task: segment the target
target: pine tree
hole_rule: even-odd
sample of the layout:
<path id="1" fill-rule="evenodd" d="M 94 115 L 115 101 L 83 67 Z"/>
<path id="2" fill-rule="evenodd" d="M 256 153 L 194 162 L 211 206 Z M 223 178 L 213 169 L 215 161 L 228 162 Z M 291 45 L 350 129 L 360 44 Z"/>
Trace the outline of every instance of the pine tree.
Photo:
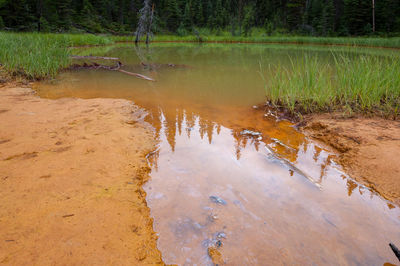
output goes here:
<path id="1" fill-rule="evenodd" d="M 214 21 L 213 10 L 213 5 L 211 0 L 208 0 L 206 4 L 205 14 L 207 14 L 207 25 L 209 28 L 213 28 L 214 24 L 215 25 Z"/>
<path id="2" fill-rule="evenodd" d="M 179 26 L 181 34 L 186 34 L 188 29 L 195 27 L 207 27 L 215 29 L 230 29 L 233 35 L 239 33 L 248 33 L 251 27 L 264 27 L 270 34 L 272 30 L 295 31 L 301 29 L 303 33 L 322 35 L 360 35 L 372 33 L 372 0 L 366 0 L 151 0 L 155 5 L 155 20 L 153 25 L 158 25 L 154 30 L 176 32 Z M 89 32 L 123 33 L 135 30 L 139 17 L 138 13 L 143 0 L 0 0 L 0 15 L 4 26 L 16 31 L 44 31 L 68 31 L 76 28 Z M 375 0 L 375 13 L 376 31 L 383 33 L 393 33 L 400 32 L 400 0 Z"/>
<path id="3" fill-rule="evenodd" d="M 192 2 L 191 1 L 187 1 L 185 6 L 183 18 L 182 22 L 185 29 L 191 29 L 193 24 L 192 9 L 191 4 L 192 6 Z"/>
<path id="4" fill-rule="evenodd" d="M 41 17 L 39 20 L 40 29 L 38 26 L 38 31 L 43 32 L 50 32 L 51 30 L 50 24 L 48 22 L 44 17 Z"/>
<path id="5" fill-rule="evenodd" d="M 289 28 L 289 30 L 296 30 L 301 24 L 302 20 L 302 16 L 305 6 L 305 0 L 288 0 L 286 7 L 287 9 L 287 24 Z"/>
<path id="6" fill-rule="evenodd" d="M 221 0 L 216 0 L 213 12 L 213 23 L 212 28 L 216 28 L 221 29 L 224 25 L 224 14 Z"/>
<path id="7" fill-rule="evenodd" d="M 58 2 L 57 7 L 58 21 L 57 23 L 59 28 L 64 29 L 62 30 L 67 30 L 71 27 L 72 21 L 72 15 L 73 11 L 71 8 L 71 0 L 59 0 L 54 2 Z M 84 0 L 84 3 L 88 2 L 88 0 Z M 84 10 L 86 10 L 86 7 L 84 7 Z M 91 3 L 87 3 L 88 5 Z"/>
<path id="8" fill-rule="evenodd" d="M 166 23 L 168 30 L 173 31 L 171 32 L 176 32 L 176 31 L 180 25 L 181 21 L 180 12 L 177 1 L 175 0 L 166 0 L 166 6 L 164 12 L 165 10 L 166 18 Z"/>
<path id="9" fill-rule="evenodd" d="M 400 32 L 400 1 L 384 0 L 375 0 L 376 20 L 376 30 L 383 32 Z"/>
<path id="10" fill-rule="evenodd" d="M 7 4 L 8 0 L 0 0 L 0 8 L 1 8 Z"/>
<path id="11" fill-rule="evenodd" d="M 203 5 L 201 0 L 193 0 L 194 15 L 193 20 L 194 18 L 194 24 L 197 26 L 204 26 L 203 8 Z"/>
<path id="12" fill-rule="evenodd" d="M 320 0 L 311 0 L 310 3 L 310 5 L 307 11 L 308 11 L 307 16 L 307 23 L 313 27 L 314 31 L 319 32 L 321 31 L 320 23 L 321 17 L 322 11 L 323 13 L 322 1 Z"/>
<path id="13" fill-rule="evenodd" d="M 245 7 L 244 10 L 243 27 L 245 37 L 246 36 L 249 34 L 250 30 L 253 25 L 254 21 L 254 15 L 255 11 L 253 5 L 250 4 Z"/>
<path id="14" fill-rule="evenodd" d="M 323 22 L 323 34 L 326 35 L 332 35 L 335 29 L 335 11 L 334 7 L 333 0 L 326 0 L 325 6 L 323 10 L 322 20 Z"/>
<path id="15" fill-rule="evenodd" d="M 371 25 L 371 3 L 364 0 L 344 0 L 345 16 L 345 21 L 347 22 L 347 26 L 349 30 L 351 35 L 360 35 L 364 34 L 368 25 Z"/>
<path id="16" fill-rule="evenodd" d="M 256 13 L 256 23 L 260 25 L 262 25 L 262 24 L 266 25 L 266 21 L 268 20 L 268 16 L 269 10 L 268 11 L 269 1 L 261 0 L 257 0 L 256 3 L 256 7 L 257 7 L 255 11 Z"/>
<path id="17" fill-rule="evenodd" d="M 6 17 L 2 11 L 0 14 L 3 18 L 3 23 L 7 25 L 8 27 L 23 31 L 36 29 L 34 13 L 26 0 L 15 0 L 11 1 L 6 1 L 3 5 L 2 9 L 6 10 Z"/>

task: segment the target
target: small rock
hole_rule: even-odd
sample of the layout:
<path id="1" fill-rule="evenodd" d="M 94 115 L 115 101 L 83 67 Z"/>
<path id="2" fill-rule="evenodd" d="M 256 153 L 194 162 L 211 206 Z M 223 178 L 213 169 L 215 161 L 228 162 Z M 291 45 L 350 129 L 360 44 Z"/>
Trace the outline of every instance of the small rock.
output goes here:
<path id="1" fill-rule="evenodd" d="M 208 217 L 209 221 L 213 222 L 218 219 L 218 216 L 215 214 L 210 214 Z"/>
<path id="2" fill-rule="evenodd" d="M 222 239 L 222 238 L 226 239 L 226 234 L 223 232 L 217 232 L 216 235 L 216 239 Z"/>
<path id="3" fill-rule="evenodd" d="M 212 202 L 217 204 L 226 205 L 227 203 L 226 201 L 221 198 L 217 196 L 211 196 L 209 197 Z"/>

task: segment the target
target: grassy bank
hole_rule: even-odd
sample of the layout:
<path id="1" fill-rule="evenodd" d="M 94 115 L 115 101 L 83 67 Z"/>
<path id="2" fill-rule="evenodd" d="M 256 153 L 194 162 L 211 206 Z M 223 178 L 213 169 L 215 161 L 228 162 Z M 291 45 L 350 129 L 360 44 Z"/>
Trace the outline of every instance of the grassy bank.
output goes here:
<path id="1" fill-rule="evenodd" d="M 0 32 L 0 63 L 5 70 L 12 75 L 21 75 L 31 79 L 38 79 L 55 76 L 59 70 L 70 64 L 69 51 L 67 47 L 85 45 L 102 45 L 114 42 L 108 37 L 83 34 L 79 35 L 67 34 L 46 34 L 24 33 L 4 33 Z"/>
<path id="2" fill-rule="evenodd" d="M 347 37 L 318 37 L 296 36 L 251 36 L 247 37 L 243 36 L 233 36 L 230 34 L 224 34 L 220 35 L 202 35 L 198 36 L 192 35 L 183 36 L 169 35 L 156 35 L 152 40 L 156 42 L 222 42 L 233 43 L 237 42 L 248 43 L 282 43 L 305 44 L 330 45 L 341 45 L 358 46 L 375 47 L 396 48 L 400 48 L 400 37 L 387 38 L 365 37 L 359 37 L 355 38 Z M 112 36 L 111 39 L 117 42 L 134 41 L 134 37 L 130 36 Z"/>
<path id="3" fill-rule="evenodd" d="M 400 61 L 396 51 L 392 51 L 394 56 L 380 56 L 379 53 L 369 55 L 352 53 L 344 53 L 340 56 L 336 55 L 333 63 L 324 61 L 317 56 L 292 59 L 290 67 L 282 64 L 269 65 L 265 62 L 260 71 L 265 80 L 267 96 L 272 105 L 288 110 L 291 114 L 338 111 L 349 113 L 357 112 L 366 113 L 378 113 L 383 116 L 395 118 L 400 115 Z M 70 54 L 74 51 L 68 48 L 75 46 L 111 44 L 118 41 L 132 41 L 134 37 L 108 36 L 99 36 L 87 34 L 46 34 L 24 33 L 0 33 L 0 62 L 2 70 L 12 75 L 20 75 L 30 79 L 39 79 L 53 77 L 62 69 L 71 64 Z M 281 42 L 360 45 L 373 46 L 387 46 L 400 47 L 400 38 L 383 39 L 371 38 L 324 38 L 302 37 L 255 37 L 209 36 L 209 41 L 243 42 Z M 175 36 L 157 36 L 154 41 L 195 41 L 194 36 L 179 37 Z M 102 49 L 108 47 L 98 47 Z"/>
<path id="4" fill-rule="evenodd" d="M 49 34 L 27 33 L 8 33 L 0 32 L 0 63 L 7 72 L 13 75 L 17 74 L 25 76 L 32 79 L 39 79 L 56 75 L 59 70 L 67 66 L 71 63 L 69 57 L 69 52 L 68 48 L 72 46 L 95 45 L 102 45 L 125 41 L 134 41 L 134 36 L 112 36 L 85 34 Z M 266 43 L 284 43 L 317 44 L 356 45 L 400 48 L 400 38 L 339 38 L 293 37 L 274 36 L 270 37 L 257 34 L 250 37 L 231 36 L 230 33 L 224 32 L 220 35 L 201 35 L 201 41 L 208 42 L 243 42 Z M 186 36 L 158 35 L 154 37 L 153 41 L 164 42 L 199 42 L 199 37 L 190 35 Z"/>
<path id="5" fill-rule="evenodd" d="M 266 70 L 261 67 L 261 72 L 264 79 L 267 98 L 273 106 L 283 109 L 294 115 L 304 114 L 316 112 L 327 112 L 338 111 L 346 114 L 359 113 L 367 114 L 372 113 L 388 118 L 398 119 L 400 112 L 400 63 L 399 58 L 384 58 L 376 56 L 368 56 L 362 55 L 352 58 L 344 55 L 334 57 L 334 64 L 324 63 L 317 57 L 306 57 L 291 61 L 290 67 L 285 67 L 281 65 L 269 65 Z"/>

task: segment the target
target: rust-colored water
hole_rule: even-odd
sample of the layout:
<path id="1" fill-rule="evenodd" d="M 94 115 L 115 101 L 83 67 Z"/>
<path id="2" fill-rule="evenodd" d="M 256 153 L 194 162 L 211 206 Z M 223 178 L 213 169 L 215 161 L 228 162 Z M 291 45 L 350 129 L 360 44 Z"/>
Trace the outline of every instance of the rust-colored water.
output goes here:
<path id="1" fill-rule="evenodd" d="M 145 186 L 147 198 L 154 220 L 155 231 L 159 234 L 158 246 L 162 253 L 164 261 L 169 264 L 206 265 L 213 264 L 206 250 L 212 246 L 217 248 L 228 265 L 322 264 L 361 265 L 381 265 L 386 262 L 396 263 L 396 259 L 389 248 L 387 243 L 400 241 L 400 213 L 399 209 L 349 178 L 334 161 L 332 152 L 308 139 L 296 131 L 288 121 L 276 122 L 274 118 L 264 116 L 264 110 L 255 109 L 251 106 L 264 101 L 263 82 L 259 75 L 259 62 L 288 62 L 287 55 L 296 56 L 318 53 L 330 60 L 330 50 L 318 51 L 263 45 L 208 45 L 202 46 L 164 44 L 152 46 L 150 51 L 139 52 L 128 46 L 112 48 L 97 53 L 121 58 L 126 70 L 139 72 L 157 79 L 155 84 L 115 72 L 87 70 L 64 73 L 54 82 L 40 83 L 35 86 L 41 96 L 56 98 L 69 96 L 86 98 L 99 97 L 129 98 L 149 111 L 148 121 L 153 124 L 159 145 L 157 150 L 147 157 L 152 167 L 152 179 Z M 159 66 L 152 70 L 145 70 L 138 63 L 145 60 L 160 63 L 186 64 L 178 67 Z M 240 134 L 246 129 L 262 133 L 262 138 Z M 212 202 L 211 195 L 225 201 L 225 205 Z"/>

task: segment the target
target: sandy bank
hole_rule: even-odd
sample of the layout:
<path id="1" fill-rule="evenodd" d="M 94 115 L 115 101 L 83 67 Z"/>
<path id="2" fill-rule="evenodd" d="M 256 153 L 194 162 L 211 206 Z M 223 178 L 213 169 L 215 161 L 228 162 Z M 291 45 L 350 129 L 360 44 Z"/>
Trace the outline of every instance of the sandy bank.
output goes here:
<path id="1" fill-rule="evenodd" d="M 387 199 L 392 201 L 400 206 L 400 121 L 385 120 L 380 118 L 358 118 L 344 119 L 336 115 L 325 114 L 309 116 L 305 119 L 306 124 L 302 129 L 306 134 L 335 148 L 339 153 L 339 161 L 343 166 L 348 174 L 358 181 L 373 189 Z"/>
<path id="2" fill-rule="evenodd" d="M 156 236 L 152 228 L 152 222 L 141 185 L 148 177 L 149 170 L 144 156 L 155 147 L 151 126 L 143 122 L 144 112 L 126 100 L 98 99 L 89 100 L 73 99 L 48 100 L 36 97 L 30 89 L 9 87 L 0 89 L 0 263 L 16 265 L 119 265 L 162 264 L 161 256 L 156 247 Z"/>

